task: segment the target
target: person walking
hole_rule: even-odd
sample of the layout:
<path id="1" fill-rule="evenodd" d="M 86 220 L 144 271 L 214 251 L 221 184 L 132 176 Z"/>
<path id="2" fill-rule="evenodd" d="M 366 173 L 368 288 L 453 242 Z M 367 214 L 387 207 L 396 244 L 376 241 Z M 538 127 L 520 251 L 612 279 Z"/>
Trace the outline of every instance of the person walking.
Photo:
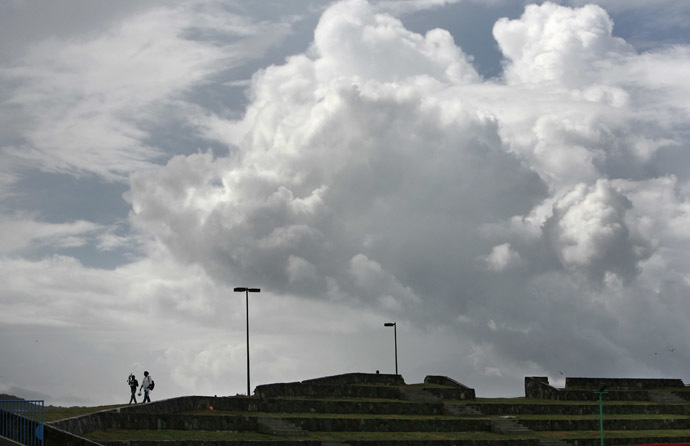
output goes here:
<path id="1" fill-rule="evenodd" d="M 145 397 L 144 398 L 143 403 L 150 402 L 151 402 L 150 397 L 149 395 L 154 386 L 154 382 L 150 375 L 148 371 L 145 371 L 144 374 L 145 377 L 142 382 L 140 389 L 144 389 L 144 393 Z"/>
<path id="2" fill-rule="evenodd" d="M 128 378 L 127 382 L 130 387 L 131 392 L 131 396 L 130 400 L 128 404 L 132 403 L 137 404 L 136 397 L 136 391 L 138 386 L 138 382 L 133 374 L 130 374 Z"/>

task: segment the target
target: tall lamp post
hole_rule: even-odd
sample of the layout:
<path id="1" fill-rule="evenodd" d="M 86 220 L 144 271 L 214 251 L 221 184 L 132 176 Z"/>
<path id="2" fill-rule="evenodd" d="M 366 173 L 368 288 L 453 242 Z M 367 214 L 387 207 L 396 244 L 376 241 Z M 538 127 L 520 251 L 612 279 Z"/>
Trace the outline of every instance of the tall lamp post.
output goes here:
<path id="1" fill-rule="evenodd" d="M 609 393 L 606 391 L 607 385 L 603 383 L 599 386 L 598 390 L 594 391 L 595 394 L 598 394 L 599 405 L 600 419 L 600 446 L 604 446 L 604 436 L 603 413 L 603 408 L 602 395 Z"/>
<path id="2" fill-rule="evenodd" d="M 260 288 L 235 287 L 233 292 L 245 292 L 246 296 L 246 328 L 247 350 L 247 396 L 250 396 L 250 367 L 249 344 L 249 318 L 248 295 L 251 292 L 260 292 Z"/>
<path id="3" fill-rule="evenodd" d="M 397 376 L 398 374 L 398 368 L 397 347 L 397 324 L 396 322 L 392 322 L 390 323 L 384 323 L 385 328 L 386 327 L 393 327 L 394 329 L 395 357 L 395 372 Z"/>

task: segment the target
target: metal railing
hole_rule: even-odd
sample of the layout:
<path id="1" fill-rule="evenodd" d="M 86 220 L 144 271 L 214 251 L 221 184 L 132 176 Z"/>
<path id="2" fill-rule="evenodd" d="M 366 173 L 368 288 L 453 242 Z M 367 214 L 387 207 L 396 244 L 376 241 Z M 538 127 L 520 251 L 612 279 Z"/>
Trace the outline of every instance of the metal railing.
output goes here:
<path id="1" fill-rule="evenodd" d="M 27 446 L 44 446 L 44 400 L 12 400 L 10 401 L 0 400 L 0 437 L 4 437 Z"/>

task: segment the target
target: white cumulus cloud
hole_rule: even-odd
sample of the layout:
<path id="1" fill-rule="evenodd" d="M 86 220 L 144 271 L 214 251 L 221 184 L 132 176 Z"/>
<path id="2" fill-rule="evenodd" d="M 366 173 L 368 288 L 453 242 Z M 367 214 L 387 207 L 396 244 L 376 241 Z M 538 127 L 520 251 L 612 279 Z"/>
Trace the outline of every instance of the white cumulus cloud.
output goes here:
<path id="1" fill-rule="evenodd" d="M 619 375 L 678 376 L 690 356 L 682 346 L 690 335 L 689 270 L 690 175 L 687 166 L 690 49 L 684 44 L 640 53 L 614 33 L 614 22 L 602 6 L 527 5 L 520 18 L 498 20 L 493 31 L 503 58 L 504 76 L 484 80 L 448 31 L 434 28 L 422 34 L 411 31 L 389 3 L 346 0 L 326 7 L 309 44 L 253 74 L 247 90 L 247 108 L 240 118 L 195 105 L 186 124 L 216 146 L 186 151 L 155 167 L 150 162 L 158 153 L 145 124 L 158 106 L 202 81 L 243 48 L 181 38 L 181 30 L 209 37 L 176 10 L 155 10 L 80 45 L 40 46 L 27 54 L 13 72 L 24 79 L 10 101 L 30 116 L 25 140 L 5 146 L 5 158 L 15 163 L 37 160 L 45 170 L 88 171 L 129 185 L 130 222 L 141 248 L 137 260 L 109 271 L 92 269 L 65 255 L 30 260 L 19 256 L 34 243 L 71 247 L 105 229 L 78 219 L 62 224 L 29 224 L 7 217 L 0 224 L 22 237 L 3 242 L 2 327 L 27 328 L 33 319 L 40 325 L 87 332 L 84 326 L 112 327 L 113 340 L 102 351 L 115 350 L 131 326 L 144 326 L 137 334 L 151 340 L 149 363 L 179 389 L 213 391 L 228 368 L 241 381 L 245 297 L 230 293 L 233 286 L 257 286 L 263 291 L 250 299 L 259 382 L 306 378 L 310 375 L 379 369 L 388 341 L 377 343 L 385 321 L 397 321 L 406 374 L 446 373 L 485 394 L 495 392 L 521 393 L 523 375 Z M 228 23 L 199 11 L 192 16 L 203 30 L 255 36 L 264 24 Z M 156 14 L 163 14 L 174 26 L 155 25 L 151 46 L 137 37 Z M 100 248 L 113 249 L 125 243 L 116 230 L 105 230 Z M 675 347 L 675 355 L 660 364 L 652 353 Z M 406 2 L 406 9 L 437 2 Z M 129 354 L 126 366 L 143 363 Z M 160 73 L 158 64 L 181 71 Z M 3 169 L 6 183 L 15 177 Z"/>
<path id="2" fill-rule="evenodd" d="M 612 32 L 613 23 L 603 8 L 593 5 L 571 8 L 548 3 L 528 6 L 520 19 L 498 21 L 493 32 L 506 59 L 504 80 L 483 81 L 447 32 L 435 29 L 423 35 L 408 31 L 399 20 L 357 0 L 335 3 L 323 13 L 309 50 L 254 74 L 247 113 L 237 122 L 209 117 L 217 139 L 238 149 L 229 157 L 214 158 L 210 153 L 179 157 L 156 171 L 135 174 L 129 196 L 134 210 L 132 220 L 139 229 L 165 245 L 177 258 L 199 265 L 218 282 L 257 283 L 279 294 L 316 301 L 341 302 L 407 316 L 421 326 L 457 325 L 473 353 L 474 362 L 463 371 L 471 376 L 507 379 L 517 370 L 551 372 L 567 365 L 572 371 L 590 373 L 550 347 L 556 341 L 587 356 L 619 358 L 603 374 L 635 366 L 650 372 L 655 366 L 636 353 L 626 337 L 644 314 L 621 311 L 625 293 L 641 298 L 651 289 L 688 286 L 667 275 L 650 279 L 662 264 L 672 264 L 684 278 L 689 270 L 668 242 L 673 236 L 688 241 L 678 230 L 686 216 L 687 179 L 665 175 L 658 156 L 673 156 L 688 127 L 671 116 L 679 104 L 647 73 L 651 57 L 671 66 L 669 73 L 682 72 L 687 61 L 682 50 L 641 55 Z M 684 95 L 686 87 L 678 76 L 668 75 L 663 88 Z"/>

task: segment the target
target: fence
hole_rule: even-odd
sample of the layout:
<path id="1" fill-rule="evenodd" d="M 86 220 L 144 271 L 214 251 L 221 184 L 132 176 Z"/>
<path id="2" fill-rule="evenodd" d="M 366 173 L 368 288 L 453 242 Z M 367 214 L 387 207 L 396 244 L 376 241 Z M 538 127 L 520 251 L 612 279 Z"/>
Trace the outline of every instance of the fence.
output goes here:
<path id="1" fill-rule="evenodd" d="M 44 446 L 43 438 L 44 414 L 44 400 L 26 400 L 6 401 L 0 400 L 0 436 L 14 441 L 27 446 Z"/>

